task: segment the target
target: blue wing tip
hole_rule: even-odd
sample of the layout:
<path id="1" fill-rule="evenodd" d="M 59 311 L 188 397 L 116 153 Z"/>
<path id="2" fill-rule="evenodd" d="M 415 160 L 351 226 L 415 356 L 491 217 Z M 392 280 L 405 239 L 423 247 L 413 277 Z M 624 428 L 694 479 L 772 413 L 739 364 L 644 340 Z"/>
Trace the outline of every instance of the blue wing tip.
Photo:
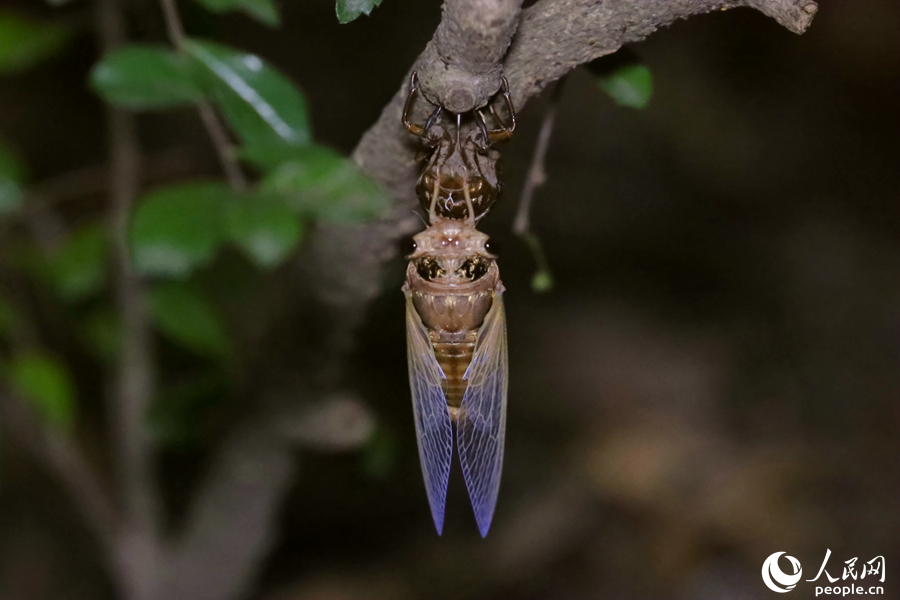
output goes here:
<path id="1" fill-rule="evenodd" d="M 481 537 L 484 538 L 486 537 L 490 529 L 492 521 L 493 514 L 480 518 L 476 516 L 476 519 Z"/>
<path id="2" fill-rule="evenodd" d="M 438 535 L 441 536 L 443 528 L 444 520 L 444 515 L 442 514 L 434 513 L 432 514 L 435 527 Z"/>

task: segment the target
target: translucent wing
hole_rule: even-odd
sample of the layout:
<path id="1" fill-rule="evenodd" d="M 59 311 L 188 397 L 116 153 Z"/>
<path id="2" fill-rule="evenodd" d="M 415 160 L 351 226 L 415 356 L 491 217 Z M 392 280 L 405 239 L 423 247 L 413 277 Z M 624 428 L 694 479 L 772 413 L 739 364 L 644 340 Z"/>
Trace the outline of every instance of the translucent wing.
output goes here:
<path id="1" fill-rule="evenodd" d="M 507 353 L 505 313 L 500 292 L 495 292 L 493 302 L 478 335 L 472 361 L 464 377 L 469 382 L 462 401 L 457 427 L 457 441 L 462 469 L 480 532 L 484 538 L 489 530 L 497 500 L 503 460 L 507 396 Z"/>
<path id="2" fill-rule="evenodd" d="M 406 298 L 408 366 L 419 452 L 426 490 L 437 532 L 442 534 L 446 496 L 452 453 L 452 425 L 441 384 L 444 374 L 437 361 L 427 331 L 414 307 L 411 293 L 407 291 Z"/>

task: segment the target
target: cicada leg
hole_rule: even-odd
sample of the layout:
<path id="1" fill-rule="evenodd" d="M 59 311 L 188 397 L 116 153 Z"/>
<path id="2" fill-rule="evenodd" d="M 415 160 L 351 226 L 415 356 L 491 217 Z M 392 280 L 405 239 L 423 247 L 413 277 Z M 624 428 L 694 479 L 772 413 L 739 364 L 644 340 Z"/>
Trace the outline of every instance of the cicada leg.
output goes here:
<path id="1" fill-rule="evenodd" d="M 418 84 L 417 71 L 413 71 L 410 77 L 409 91 L 401 117 L 402 123 L 407 130 L 414 135 L 424 138 L 433 125 L 440 120 L 442 112 L 442 106 L 437 106 L 430 114 L 424 126 L 413 122 L 409 118 L 418 90 Z"/>
<path id="2" fill-rule="evenodd" d="M 413 123 L 409 120 L 409 116 L 418 88 L 417 72 L 413 71 L 410 77 L 409 91 L 401 118 L 403 124 L 409 132 L 420 137 L 424 134 L 425 130 L 423 126 Z"/>
<path id="3" fill-rule="evenodd" d="M 502 85 L 501 89 L 509 116 L 509 124 L 504 124 L 492 104 L 487 105 L 490 112 L 494 123 L 500 126 L 489 130 L 486 125 L 483 112 L 480 110 L 476 112 L 477 119 L 483 135 L 486 145 L 491 143 L 509 140 L 512 136 L 516 128 L 516 115 L 509 91 L 509 87 L 508 80 L 501 75 Z"/>
<path id="4" fill-rule="evenodd" d="M 438 163 L 434 178 L 434 183 L 430 208 L 429 211 L 429 222 L 434 224 L 436 219 L 436 211 L 437 201 L 438 201 L 441 182 L 441 165 Z"/>
<path id="5" fill-rule="evenodd" d="M 468 212 L 467 222 L 473 227 L 475 226 L 476 222 L 474 207 L 469 188 L 468 168 L 464 167 L 463 176 L 463 184 L 462 188 Z"/>

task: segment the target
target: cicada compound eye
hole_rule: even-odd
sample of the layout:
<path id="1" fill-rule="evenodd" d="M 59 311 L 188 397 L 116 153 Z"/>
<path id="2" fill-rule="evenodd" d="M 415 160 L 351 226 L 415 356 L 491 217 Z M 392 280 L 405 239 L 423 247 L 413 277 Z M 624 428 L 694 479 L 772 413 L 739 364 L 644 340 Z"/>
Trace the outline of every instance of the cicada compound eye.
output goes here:
<path id="1" fill-rule="evenodd" d="M 415 252 L 417 248 L 417 244 L 411 235 L 400 240 L 400 251 L 403 256 L 407 256 L 411 255 Z"/>

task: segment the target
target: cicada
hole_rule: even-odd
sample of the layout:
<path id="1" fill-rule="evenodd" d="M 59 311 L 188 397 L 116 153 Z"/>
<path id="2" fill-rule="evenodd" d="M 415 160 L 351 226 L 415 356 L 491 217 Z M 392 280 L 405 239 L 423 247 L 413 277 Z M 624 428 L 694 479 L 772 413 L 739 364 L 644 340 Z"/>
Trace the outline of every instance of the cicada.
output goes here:
<path id="1" fill-rule="evenodd" d="M 412 72 L 408 94 L 401 119 L 407 130 L 420 138 L 424 149 L 416 159 L 422 164 L 422 171 L 415 187 L 423 210 L 440 216 L 459 219 L 471 215 L 477 221 L 489 211 L 502 192 L 502 165 L 499 152 L 493 149 L 493 144 L 510 139 L 516 129 L 516 115 L 511 99 L 507 80 L 503 78 L 500 92 L 505 102 L 508 122 L 504 123 L 491 103 L 487 107 L 491 121 L 490 127 L 483 108 L 473 111 L 474 123 L 471 118 L 464 122 L 460 114 L 455 115 L 455 127 L 443 119 L 443 106 L 436 106 L 424 124 L 410 122 L 410 113 L 418 91 L 416 73 Z"/>
<path id="2" fill-rule="evenodd" d="M 420 459 L 432 515 L 438 533 L 442 533 L 454 435 L 465 481 L 481 536 L 487 536 L 497 501 L 503 461 L 507 398 L 507 355 L 506 324 L 502 295 L 504 290 L 494 255 L 488 250 L 488 236 L 475 229 L 473 216 L 465 220 L 443 218 L 432 213 L 432 225 L 414 237 L 414 251 L 409 257 L 405 283 L 408 365 Z"/>

